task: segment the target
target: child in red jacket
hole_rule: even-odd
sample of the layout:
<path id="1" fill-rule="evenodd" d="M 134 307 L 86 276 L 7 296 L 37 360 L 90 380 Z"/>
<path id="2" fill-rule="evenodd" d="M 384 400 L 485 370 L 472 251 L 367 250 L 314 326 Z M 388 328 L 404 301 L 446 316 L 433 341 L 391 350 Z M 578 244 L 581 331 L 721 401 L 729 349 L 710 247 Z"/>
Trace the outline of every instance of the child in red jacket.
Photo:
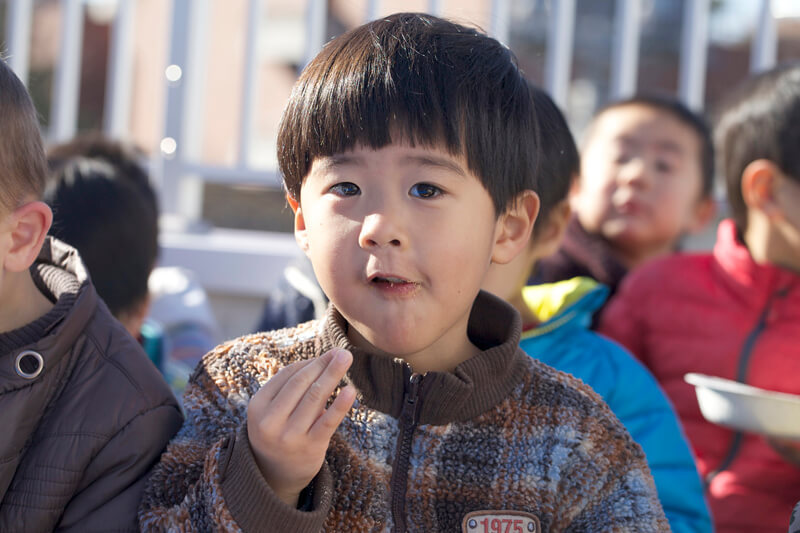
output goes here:
<path id="1" fill-rule="evenodd" d="M 739 432 L 710 423 L 702 418 L 693 388 L 683 381 L 685 373 L 697 372 L 735 380 L 770 390 L 800 395 L 800 343 L 800 209 L 800 64 L 788 65 L 750 79 L 726 102 L 715 132 L 732 218 L 721 222 L 713 254 L 675 255 L 647 265 L 628 276 L 600 319 L 600 331 L 623 343 L 650 368 L 674 403 L 696 453 L 699 471 L 705 478 L 717 530 L 722 533 L 738 531 L 786 532 L 786 521 L 800 493 L 800 467 L 795 461 L 797 445 L 750 432 Z"/>

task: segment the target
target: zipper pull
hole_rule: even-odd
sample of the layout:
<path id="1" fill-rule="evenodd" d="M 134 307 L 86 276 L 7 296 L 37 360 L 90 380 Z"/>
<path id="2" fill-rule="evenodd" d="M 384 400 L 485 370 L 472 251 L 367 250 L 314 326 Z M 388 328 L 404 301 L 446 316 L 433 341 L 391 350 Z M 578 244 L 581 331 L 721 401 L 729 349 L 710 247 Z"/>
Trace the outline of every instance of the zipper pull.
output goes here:
<path id="1" fill-rule="evenodd" d="M 401 416 L 402 419 L 416 424 L 417 412 L 417 405 L 419 394 L 419 389 L 423 375 L 416 373 L 412 373 L 409 379 L 405 394 L 405 399 Z"/>

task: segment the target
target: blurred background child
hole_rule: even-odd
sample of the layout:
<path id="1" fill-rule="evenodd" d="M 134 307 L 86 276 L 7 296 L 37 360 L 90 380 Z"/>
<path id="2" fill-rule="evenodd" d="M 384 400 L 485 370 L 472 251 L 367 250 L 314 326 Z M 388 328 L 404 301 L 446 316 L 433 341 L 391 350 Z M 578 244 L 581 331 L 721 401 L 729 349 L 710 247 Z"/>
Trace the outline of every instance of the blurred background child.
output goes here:
<path id="1" fill-rule="evenodd" d="M 605 301 L 609 290 L 586 276 L 559 282 L 526 287 L 526 282 L 537 259 L 555 251 L 571 215 L 567 197 L 571 183 L 580 171 L 578 151 L 563 115 L 547 93 L 532 86 L 536 114 L 540 129 L 541 163 L 539 167 L 539 181 L 548 185 L 540 188 L 540 210 L 529 246 L 510 263 L 492 265 L 483 287 L 513 304 L 523 317 L 523 330 L 520 346 L 530 356 L 581 379 L 601 395 L 645 453 L 663 507 L 673 532 L 711 532 L 711 518 L 704 498 L 703 487 L 687 442 L 674 410 L 652 375 L 623 348 L 588 329 L 592 315 Z"/>
<path id="2" fill-rule="evenodd" d="M 44 197 L 54 212 L 51 234 L 78 249 L 100 296 L 113 314 L 142 345 L 149 356 L 165 376 L 178 397 L 194 365 L 216 343 L 215 324 L 205 291 L 194 281 L 189 270 L 173 268 L 155 268 L 158 255 L 158 204 L 148 174 L 140 163 L 142 156 L 134 147 L 94 134 L 85 134 L 67 143 L 51 147 L 48 154 L 52 172 Z"/>
<path id="3" fill-rule="evenodd" d="M 598 112 L 589 127 L 582 145 L 582 161 L 580 177 L 575 183 L 570 202 L 575 215 L 557 252 L 539 262 L 534 280 L 538 282 L 554 282 L 578 276 L 588 276 L 608 286 L 613 294 L 627 272 L 646 261 L 675 251 L 684 235 L 699 231 L 712 218 L 714 211 L 712 195 L 714 157 L 711 138 L 705 121 L 677 100 L 650 96 L 641 96 L 608 105 Z"/>
<path id="4" fill-rule="evenodd" d="M 800 493 L 800 466 L 793 464 L 792 443 L 770 440 L 759 434 L 738 432 L 707 422 L 701 415 L 693 388 L 683 381 L 685 373 L 696 372 L 735 380 L 768 390 L 800 394 L 800 272 L 800 83 L 800 64 L 786 65 L 748 80 L 723 106 L 715 132 L 721 170 L 726 179 L 731 218 L 720 223 L 714 253 L 674 256 L 649 264 L 629 276 L 600 319 L 600 331 L 623 343 L 651 369 L 676 407 L 695 452 L 698 468 L 705 478 L 716 528 L 720 533 L 751 531 L 786 532 L 786 521 Z"/>

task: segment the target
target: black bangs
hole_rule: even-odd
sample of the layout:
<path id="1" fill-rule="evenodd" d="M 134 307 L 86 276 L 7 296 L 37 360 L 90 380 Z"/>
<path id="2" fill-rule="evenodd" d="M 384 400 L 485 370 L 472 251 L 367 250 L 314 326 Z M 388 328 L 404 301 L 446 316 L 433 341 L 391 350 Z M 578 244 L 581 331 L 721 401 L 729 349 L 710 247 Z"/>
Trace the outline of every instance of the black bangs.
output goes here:
<path id="1" fill-rule="evenodd" d="M 497 211 L 502 212 L 515 195 L 530 186 L 536 161 L 536 126 L 528 88 L 510 51 L 498 42 L 477 31 L 429 15 L 399 14 L 367 24 L 331 41 L 307 67 L 296 84 L 282 119 L 278 140 L 278 159 L 288 192 L 298 200 L 301 185 L 314 159 L 348 151 L 360 145 L 376 149 L 395 142 L 439 148 L 453 155 L 464 155 L 470 169 L 481 181 L 492 197 Z"/>

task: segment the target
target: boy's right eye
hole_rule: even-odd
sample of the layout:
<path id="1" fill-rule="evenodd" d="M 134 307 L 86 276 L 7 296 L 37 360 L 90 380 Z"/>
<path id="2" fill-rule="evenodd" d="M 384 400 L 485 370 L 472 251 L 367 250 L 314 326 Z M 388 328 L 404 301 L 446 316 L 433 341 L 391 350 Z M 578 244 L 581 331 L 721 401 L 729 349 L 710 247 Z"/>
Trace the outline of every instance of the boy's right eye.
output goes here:
<path id="1" fill-rule="evenodd" d="M 359 187 L 355 184 L 351 182 L 342 182 L 334 185 L 330 187 L 329 191 L 340 196 L 353 196 L 358 195 L 360 191 Z"/>

